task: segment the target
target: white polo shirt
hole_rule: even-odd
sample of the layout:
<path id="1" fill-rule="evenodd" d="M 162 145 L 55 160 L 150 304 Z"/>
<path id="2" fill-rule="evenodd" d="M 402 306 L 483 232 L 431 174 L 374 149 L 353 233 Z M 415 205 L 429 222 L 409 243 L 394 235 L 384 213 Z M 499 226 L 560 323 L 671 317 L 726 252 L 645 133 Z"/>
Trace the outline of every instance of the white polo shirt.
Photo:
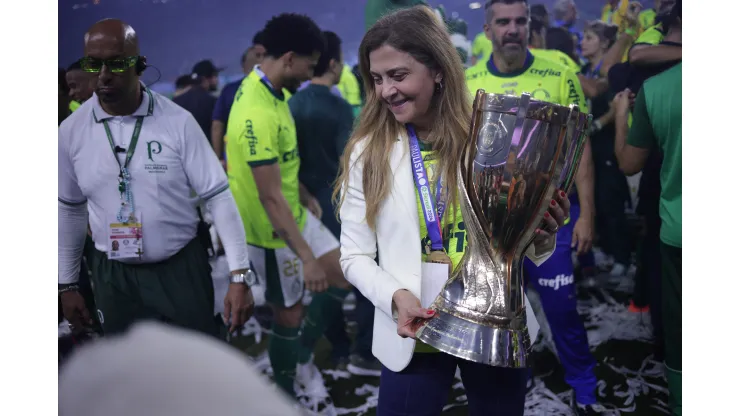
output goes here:
<path id="1" fill-rule="evenodd" d="M 143 257 L 120 260 L 126 263 L 150 263 L 164 260 L 174 255 L 195 238 L 199 220 L 196 209 L 198 197 L 193 196 L 192 189 L 205 201 L 228 189 L 227 177 L 204 134 L 192 115 L 164 96 L 151 91 L 154 102 L 152 113 L 148 112 L 150 95 L 142 91 L 143 98 L 140 107 L 131 116 L 111 116 L 102 109 L 95 94 L 62 123 L 59 129 L 59 180 L 58 197 L 60 202 L 70 205 L 87 203 L 92 237 L 98 250 L 106 253 L 109 228 L 119 209 L 122 199 L 118 189 L 120 168 L 114 157 L 118 158 L 121 167 L 125 162 L 126 154 L 122 152 L 114 155 L 108 140 L 102 121 L 108 120 L 114 144 L 128 150 L 138 115 L 145 116 L 135 151 L 128 167 L 131 175 L 131 185 L 136 211 L 142 215 Z"/>

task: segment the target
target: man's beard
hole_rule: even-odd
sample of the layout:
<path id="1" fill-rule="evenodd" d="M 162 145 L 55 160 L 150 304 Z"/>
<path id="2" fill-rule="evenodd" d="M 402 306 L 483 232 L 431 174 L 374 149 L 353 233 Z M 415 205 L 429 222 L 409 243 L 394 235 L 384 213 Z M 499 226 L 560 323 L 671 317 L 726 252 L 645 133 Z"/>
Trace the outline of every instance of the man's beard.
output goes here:
<path id="1" fill-rule="evenodd" d="M 285 82 L 283 87 L 288 90 L 291 94 L 292 95 L 296 93 L 301 84 L 301 81 L 297 79 L 290 79 Z"/>
<path id="2" fill-rule="evenodd" d="M 499 42 L 496 42 L 496 53 L 503 58 L 504 61 L 508 64 L 512 64 L 522 57 L 522 55 L 526 53 L 526 47 L 525 42 L 520 39 L 505 39 Z M 510 46 L 513 44 L 520 46 L 517 49 Z"/>

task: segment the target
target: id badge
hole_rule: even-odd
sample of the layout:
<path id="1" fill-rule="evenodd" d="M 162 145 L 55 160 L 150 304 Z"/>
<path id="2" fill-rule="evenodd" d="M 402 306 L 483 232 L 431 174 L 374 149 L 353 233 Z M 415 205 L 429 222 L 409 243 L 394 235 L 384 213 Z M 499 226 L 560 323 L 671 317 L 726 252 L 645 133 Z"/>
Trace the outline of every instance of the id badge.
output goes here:
<path id="1" fill-rule="evenodd" d="M 449 266 L 446 264 L 426 262 L 422 262 L 421 306 L 424 308 L 429 308 L 442 290 L 449 277 Z"/>
<path id="2" fill-rule="evenodd" d="M 114 217 L 110 223 L 109 228 L 109 234 L 107 250 L 109 259 L 117 259 L 140 258 L 143 254 L 143 244 L 142 221 L 141 212 L 132 212 L 129 216 L 129 221 L 125 223 L 121 223 Z"/>

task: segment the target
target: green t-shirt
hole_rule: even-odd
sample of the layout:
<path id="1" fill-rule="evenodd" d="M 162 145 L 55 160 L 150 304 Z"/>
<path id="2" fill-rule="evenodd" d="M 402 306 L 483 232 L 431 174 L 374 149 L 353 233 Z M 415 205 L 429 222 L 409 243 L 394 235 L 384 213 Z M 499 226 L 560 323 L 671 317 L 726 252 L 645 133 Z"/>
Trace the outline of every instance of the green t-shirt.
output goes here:
<path id="1" fill-rule="evenodd" d="M 443 235 L 443 245 L 445 251 L 452 261 L 453 269 L 459 264 L 467 247 L 467 238 L 461 212 L 458 205 L 453 221 L 452 207 L 448 206 L 447 212 L 448 220 L 448 224 Z M 431 150 L 430 146 L 420 142 L 420 148 L 423 161 L 430 183 L 430 187 L 434 193 L 437 191 L 436 171 L 437 163 L 436 154 Z M 422 261 L 426 261 L 427 256 L 431 251 L 431 241 L 429 238 L 421 202 L 417 191 L 416 195 L 417 209 L 420 225 L 420 233 L 421 237 L 420 247 L 422 255 Z M 438 352 L 438 350 L 422 342 L 417 342 L 415 352 Z M 435 201 L 437 201 L 438 196 L 435 193 Z M 441 221 L 443 225 L 445 221 Z"/>
<path id="2" fill-rule="evenodd" d="M 643 148 L 659 147 L 664 155 L 660 173 L 661 189 L 659 212 L 662 222 L 660 236 L 663 243 L 675 247 L 682 247 L 682 125 L 682 64 L 680 63 L 670 69 L 646 81 L 637 96 L 633 113 L 633 121 L 627 143 L 632 146 Z"/>
<path id="3" fill-rule="evenodd" d="M 306 221 L 304 209 L 300 203 L 298 178 L 300 163 L 295 124 L 284 93 L 277 93 L 261 79 L 254 69 L 242 82 L 238 90 L 229 115 L 226 135 L 229 139 L 226 144 L 229 184 L 244 224 L 248 244 L 269 248 L 281 248 L 286 246 L 285 242 L 277 235 L 261 202 L 251 168 L 278 163 L 280 170 L 282 192 L 301 231 Z"/>
<path id="4" fill-rule="evenodd" d="M 337 87 L 341 93 L 343 98 L 353 107 L 358 107 L 362 105 L 359 82 L 353 73 L 351 67 L 345 64 L 343 68 L 341 77 Z"/>
<path id="5" fill-rule="evenodd" d="M 647 29 L 655 24 L 656 12 L 653 8 L 641 11 L 638 16 L 638 20 L 642 29 L 645 30 Z"/>
<path id="6" fill-rule="evenodd" d="M 380 19 L 380 18 L 397 10 L 423 4 L 427 4 L 425 0 L 367 0 L 365 8 L 365 29 L 366 31 Z"/>

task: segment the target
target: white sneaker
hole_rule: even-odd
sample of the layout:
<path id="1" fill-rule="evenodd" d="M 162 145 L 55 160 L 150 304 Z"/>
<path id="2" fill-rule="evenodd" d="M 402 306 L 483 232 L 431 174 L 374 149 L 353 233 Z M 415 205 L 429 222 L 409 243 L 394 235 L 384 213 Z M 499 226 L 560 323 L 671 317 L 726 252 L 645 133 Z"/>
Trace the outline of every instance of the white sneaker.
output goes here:
<path id="1" fill-rule="evenodd" d="M 627 267 L 624 265 L 620 263 L 614 263 L 610 273 L 610 277 L 620 277 L 625 276 L 627 271 Z"/>

